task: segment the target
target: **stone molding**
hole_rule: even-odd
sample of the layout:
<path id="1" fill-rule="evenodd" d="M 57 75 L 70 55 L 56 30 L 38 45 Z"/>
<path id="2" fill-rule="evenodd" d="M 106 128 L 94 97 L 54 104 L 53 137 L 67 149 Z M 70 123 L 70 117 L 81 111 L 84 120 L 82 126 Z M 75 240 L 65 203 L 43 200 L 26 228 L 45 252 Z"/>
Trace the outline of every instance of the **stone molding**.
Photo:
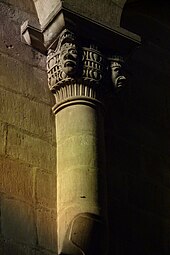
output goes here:
<path id="1" fill-rule="evenodd" d="M 99 20 L 93 19 L 92 17 L 88 17 L 88 15 L 84 15 L 79 12 L 75 12 L 74 8 L 71 8 L 70 4 L 66 9 L 65 2 L 58 1 L 54 0 L 56 7 L 51 9 L 47 7 L 47 10 L 44 10 L 46 14 L 43 18 L 42 3 L 38 0 L 37 13 L 41 17 L 39 26 L 36 26 L 27 21 L 21 26 L 21 34 L 23 42 L 27 43 L 38 50 L 44 54 L 47 54 L 48 49 L 52 48 L 54 49 L 60 33 L 66 28 L 71 29 L 75 29 L 81 36 L 89 39 L 93 38 L 100 43 L 103 47 L 110 48 L 110 50 L 113 46 L 116 50 L 120 49 L 125 49 L 125 51 L 129 51 L 138 45 L 140 45 L 141 40 L 139 36 L 119 26 L 115 26 L 113 21 L 110 28 L 108 23 L 101 19 L 101 17 L 98 17 Z M 106 0 L 105 5 L 110 9 Z M 47 5 L 46 0 L 44 0 L 44 5 Z M 105 11 L 102 8 L 100 11 L 101 12 Z M 45 16 L 47 19 L 44 20 Z M 50 1 L 49 6 L 52 0 Z"/>

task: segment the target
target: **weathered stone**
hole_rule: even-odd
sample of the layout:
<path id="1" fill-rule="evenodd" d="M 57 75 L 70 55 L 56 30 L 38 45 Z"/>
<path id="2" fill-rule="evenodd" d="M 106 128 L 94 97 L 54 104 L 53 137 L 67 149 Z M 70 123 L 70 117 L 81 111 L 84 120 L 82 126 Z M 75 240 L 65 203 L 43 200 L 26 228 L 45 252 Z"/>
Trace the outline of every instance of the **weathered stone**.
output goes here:
<path id="1" fill-rule="evenodd" d="M 69 29 L 64 29 L 59 37 L 58 44 L 55 49 L 50 49 L 48 54 L 47 65 L 49 87 L 55 95 L 56 103 L 53 109 L 56 114 L 57 146 L 57 199 L 58 249 L 58 253 L 69 254 L 77 254 L 80 248 L 83 253 L 99 253 L 95 243 L 101 242 L 99 236 L 97 236 L 94 245 L 90 246 L 90 241 L 95 235 L 90 231 L 92 224 L 95 229 L 94 218 L 99 218 L 103 225 L 105 225 L 106 214 L 105 207 L 105 179 L 104 174 L 105 168 L 104 159 L 103 126 L 102 105 L 100 101 L 102 97 L 100 93 L 103 85 L 103 79 L 106 69 L 104 65 L 105 60 L 103 56 L 96 45 L 90 44 L 85 47 L 77 44 L 75 36 Z M 72 228 L 73 221 L 81 214 L 87 214 L 94 215 L 89 217 L 90 221 L 89 227 L 85 228 L 75 226 L 79 233 L 76 239 L 77 243 L 70 239 L 69 229 Z M 101 245 L 100 254 L 106 249 L 106 244 L 104 241 Z M 84 224 L 84 216 L 81 222 Z M 81 247 L 78 243 L 81 243 Z"/>
<path id="2" fill-rule="evenodd" d="M 45 141 L 33 136 L 27 134 L 18 129 L 12 128 L 14 127 L 9 126 L 8 128 L 7 149 L 7 154 L 13 158 L 16 159 L 29 163 L 35 166 L 35 167 L 39 167 L 43 169 L 47 169 L 51 172 L 55 172 L 55 163 L 56 157 L 55 146 L 52 145 Z"/>
<path id="3" fill-rule="evenodd" d="M 115 90 L 116 91 L 118 92 L 121 88 L 125 86 L 126 82 L 126 78 L 123 72 L 123 68 L 124 60 L 119 56 L 111 56 L 113 57 L 109 58 L 110 65 L 110 69 L 111 77 L 112 84 Z"/>
<path id="4" fill-rule="evenodd" d="M 58 145 L 58 166 L 62 168 L 64 170 L 62 171 L 69 169 L 73 167 L 77 168 L 82 165 L 86 165 L 90 167 L 91 168 L 95 168 L 97 165 L 97 157 L 95 153 L 97 152 L 96 143 L 96 137 L 95 137 L 91 135 L 83 134 L 84 135 L 71 136 L 67 139 L 63 140 L 63 143 Z M 65 148 L 66 148 L 71 152 L 69 153 L 67 152 Z M 75 161 L 75 166 L 74 164 Z"/>
<path id="5" fill-rule="evenodd" d="M 48 210 L 41 208 L 43 209 L 37 209 L 36 213 L 37 217 L 37 227 L 38 241 L 38 245 L 45 248 L 46 249 L 56 252 L 57 250 L 57 226 L 56 215 L 56 211 L 52 211 Z"/>
<path id="6" fill-rule="evenodd" d="M 12 239 L 18 242 L 30 244 L 28 245 L 35 245 L 36 241 L 36 232 L 34 218 L 33 208 L 29 205 L 20 201 L 15 200 L 11 199 L 5 199 L 5 197 L 2 201 L 1 206 L 1 211 L 2 233 L 5 238 Z"/>
<path id="7" fill-rule="evenodd" d="M 41 104 L 20 95 L 1 89 L 0 98 L 0 100 L 2 103 L 0 110 L 0 115 L 4 122 L 6 122 L 9 124 L 15 125 L 15 126 L 26 130 L 38 136 L 43 138 L 51 143 L 54 142 L 55 135 L 54 134 L 54 121 L 51 112 L 51 107 L 47 105 Z M 13 111 L 9 111 L 9 109 L 13 109 Z M 13 98 L 13 100 L 10 99 Z"/>
<path id="8" fill-rule="evenodd" d="M 53 253 L 55 252 L 51 252 L 45 249 L 40 249 L 39 247 L 39 249 L 35 251 L 35 255 L 57 255 L 57 252 Z"/>
<path id="9" fill-rule="evenodd" d="M 31 65 L 32 65 L 32 61 L 34 61 L 34 66 L 37 66 L 41 68 L 45 69 L 46 61 L 45 56 L 26 46 L 21 42 L 20 31 L 20 24 L 26 20 L 30 20 L 35 25 L 39 24 L 38 23 L 38 19 L 34 15 L 30 15 L 30 13 L 23 12 L 23 11 L 18 8 L 14 8 L 14 6 L 7 5 L 1 2 L 0 5 L 1 14 L 0 19 L 0 31 L 2 31 L 2 33 L 0 33 L 0 52 L 2 52 L 15 58 L 30 64 Z"/>
<path id="10" fill-rule="evenodd" d="M 36 177 L 36 197 L 38 204 L 39 204 L 45 207 L 52 208 L 56 208 L 56 187 L 56 175 L 39 170 L 37 170 Z"/>
<path id="11" fill-rule="evenodd" d="M 25 3 L 19 0 L 11 0 L 5 1 L 7 0 L 2 0 L 2 2 L 4 2 L 17 7 L 21 10 L 33 13 L 35 14 L 35 9 L 34 5 L 32 1 L 27 1 L 29 2 Z"/>
<path id="12" fill-rule="evenodd" d="M 0 239 L 0 253 L 1 255 L 5 255 L 4 250 L 4 240 L 2 239 Z"/>
<path id="13" fill-rule="evenodd" d="M 34 192 L 33 194 L 34 188 L 34 176 L 33 169 L 29 166 L 25 164 L 23 164 L 17 161 L 11 160 L 7 158 L 0 158 L 0 177 L 1 175 L 0 184 L 0 191 L 3 192 L 9 196 L 11 196 L 16 197 L 28 202 L 32 203 L 34 198 Z"/>
<path id="14" fill-rule="evenodd" d="M 59 120 L 57 123 L 58 130 L 57 133 L 57 140 L 59 144 L 63 144 L 61 143 L 66 139 L 70 138 L 70 134 L 73 136 L 82 135 L 89 134 L 87 135 L 95 136 L 97 127 L 97 122 L 98 122 L 97 118 L 94 113 L 96 112 L 96 115 L 97 115 L 97 111 L 96 111 L 85 105 L 81 105 L 78 110 L 75 104 L 71 106 L 66 108 L 62 110 L 62 113 L 59 112 L 57 117 Z M 73 121 L 75 115 L 78 115 L 78 118 L 77 118 Z M 87 125 L 87 123 L 93 123 L 93 125 Z M 65 122 L 65 117 L 67 120 L 67 122 Z"/>
<path id="15" fill-rule="evenodd" d="M 32 168 L 29 165 L 23 164 L 17 161 L 8 159 L 9 158 L 0 158 L 0 173 L 1 177 L 0 182 L 0 188 L 1 192 L 4 192 L 7 196 L 11 196 L 22 199 L 23 200 L 32 203 L 34 199 L 34 172 Z"/>
<path id="16" fill-rule="evenodd" d="M 99 22 L 104 23 L 104 24 L 109 26 L 114 25 L 119 25 L 121 12 L 123 7 L 125 3 L 125 0 L 113 1 L 108 3 L 107 1 L 100 1 L 100 3 L 95 1 L 91 2 L 86 2 L 85 6 L 83 1 L 76 2 L 75 0 L 69 1 L 68 0 L 63 2 L 63 7 L 68 8 L 68 9 L 86 17 L 86 18 L 94 20 L 95 22 Z M 35 6 L 40 20 L 41 25 L 44 25 L 49 19 L 50 13 L 55 13 L 56 9 L 60 7 L 62 1 L 43 1 L 43 3 L 39 0 L 35 2 Z M 45 5 L 46 7 L 44 8 L 41 7 Z"/>
<path id="17" fill-rule="evenodd" d="M 7 130 L 6 125 L 1 122 L 0 123 L 0 154 L 3 155 L 5 154 L 6 142 L 6 134 Z"/>
<path id="18" fill-rule="evenodd" d="M 121 16 L 123 6 L 125 2 L 125 0 L 117 1 L 120 3 L 116 3 L 116 1 L 107 1 L 108 0 L 100 1 L 96 0 L 92 2 L 89 1 L 84 4 L 83 0 L 78 1 L 74 0 L 67 0 L 65 1 L 64 2 L 64 7 L 65 7 L 77 13 L 80 13 L 87 18 L 92 20 L 92 21 L 101 23 L 102 24 L 111 28 L 114 28 L 115 26 L 119 26 L 120 18 L 120 14 Z"/>
<path id="19" fill-rule="evenodd" d="M 170 249 L 169 194 L 170 183 L 169 134 L 170 97 L 169 82 L 170 57 L 168 52 L 170 43 L 168 39 L 169 31 L 169 8 L 165 9 L 166 1 L 161 1 L 107 0 L 67 0 L 63 1 L 55 0 L 31 0 L 27 1 L 19 0 L 2 0 L 0 4 L 0 52 L 4 53 L 0 57 L 0 70 L 3 74 L 0 78 L 0 86 L 16 92 L 3 94 L 0 114 L 6 123 L 0 126 L 0 154 L 5 155 L 5 139 L 6 126 L 10 125 L 7 151 L 10 157 L 18 158 L 17 162 L 25 161 L 50 171 L 54 171 L 54 163 L 51 164 L 49 144 L 35 137 L 39 137 L 51 143 L 51 126 L 54 122 L 46 116 L 50 113 L 43 104 L 27 104 L 24 100 L 18 104 L 20 98 L 14 93 L 20 93 L 32 101 L 41 101 L 51 104 L 45 90 L 46 78 L 43 71 L 32 66 L 44 69 L 46 57 L 21 43 L 19 27 L 21 23 L 30 17 L 31 21 L 38 19 L 26 14 L 22 10 L 33 11 L 33 3 L 40 8 L 39 13 L 40 22 L 44 29 L 46 24 L 49 29 L 44 38 L 50 44 L 50 37 L 56 40 L 61 30 L 61 23 L 65 26 L 65 22 L 60 19 L 52 20 L 57 11 L 58 4 L 62 3 L 69 14 L 69 20 L 74 19 L 83 43 L 86 37 L 98 41 L 106 52 L 115 47 L 119 50 L 119 32 L 124 31 L 119 28 L 122 11 L 124 16 L 123 6 L 127 1 L 128 22 L 122 23 L 142 34 L 145 39 L 141 48 L 135 50 L 128 60 L 128 68 L 133 69 L 132 82 L 125 100 L 118 100 L 111 95 L 111 100 L 117 102 L 110 105 L 104 113 L 110 117 L 106 123 L 106 135 L 109 141 L 107 145 L 107 166 L 106 173 L 108 178 L 109 192 L 109 216 L 111 233 L 110 238 L 110 254 L 165 254 L 169 254 Z M 85 207 L 86 198 L 90 198 L 93 202 L 97 200 L 98 189 L 97 184 L 91 177 L 95 177 L 95 170 L 102 166 L 103 154 L 99 152 L 104 145 L 101 135 L 95 136 L 102 128 L 96 121 L 94 112 L 88 115 L 84 107 L 76 111 L 78 104 L 66 108 L 57 113 L 62 115 L 57 122 L 57 131 L 59 155 L 58 182 L 59 201 L 63 206 L 57 209 L 64 216 L 58 219 L 61 231 L 65 238 L 65 231 L 76 214 L 86 209 L 91 210 L 89 204 Z M 30 167 L 24 163 L 22 167 L 6 159 L 7 172 L 2 166 L 2 193 L 27 201 L 32 189 L 32 180 Z M 54 203 L 46 198 L 51 194 L 47 181 L 50 185 L 54 185 L 49 173 L 42 175 L 38 170 L 37 181 L 37 197 L 39 205 L 50 206 Z M 72 95 L 89 95 L 95 92 L 90 88 L 86 87 L 88 93 L 86 94 L 84 86 L 71 84 L 69 89 L 62 87 L 59 96 L 68 93 Z M 49 228 L 40 231 L 49 215 L 41 217 L 40 212 L 38 215 L 41 246 L 52 239 L 50 236 L 47 241 L 44 237 Z M 18 244 L 10 246 L 3 255 L 14 254 L 25 254 L 20 245 L 22 241 L 19 237 Z M 14 213 L 8 213 L 9 223 L 6 219 L 6 225 L 10 224 L 13 229 Z M 85 241 L 81 237 L 87 233 L 83 227 L 83 231 L 75 234 L 80 241 Z M 52 254 L 45 249 L 38 248 L 37 254 Z M 64 202 L 71 203 L 72 209 L 68 208 L 63 212 Z M 126 45 L 130 32 L 127 36 L 122 50 L 126 51 Z M 25 121 L 23 115 L 17 114 L 22 108 L 25 113 Z M 4 60 L 10 56 L 20 61 Z M 7 109 L 3 108 L 3 103 L 11 99 L 11 103 L 6 103 Z M 97 213 L 102 209 L 97 204 L 98 208 L 92 210 Z M 120 207 L 115 210 L 115 203 L 121 203 Z M 102 30 L 105 26 L 109 28 L 105 34 Z M 21 224 L 16 224 L 17 234 Z M 11 5 L 19 7 L 17 12 Z M 39 114 L 47 123 L 39 119 Z M 78 198 L 79 193 L 87 193 Z M 93 23 L 102 24 L 101 28 Z M 30 186 L 26 189 L 27 182 L 26 177 Z M 13 129 L 11 125 L 15 126 L 19 130 Z M 144 148 L 145 155 L 140 154 Z M 80 26 L 84 21 L 84 29 Z M 110 134 L 118 138 L 114 140 Z M 43 110 L 38 112 L 39 106 Z M 11 182 L 7 183 L 11 175 Z M 103 178 L 98 175 L 99 181 Z M 9 55 L 4 59 L 4 54 Z M 16 167 L 17 171 L 11 172 Z M 161 6 L 160 10 L 156 2 Z M 115 29 L 115 34 L 111 29 Z M 14 111 L 14 115 L 9 113 Z M 11 187 L 11 183 L 16 185 Z M 76 204 L 80 199 L 80 204 Z M 92 108 L 97 106 L 93 104 Z M 21 193 L 19 189 L 21 185 Z"/>
<path id="20" fill-rule="evenodd" d="M 27 44 L 31 45 L 41 51 L 45 53 L 48 48 L 55 42 L 58 36 L 64 28 L 69 27 L 73 28 L 76 25 L 82 37 L 86 34 L 86 38 L 90 40 L 95 38 L 95 40 L 100 42 L 105 47 L 114 47 L 111 45 L 119 45 L 119 49 L 122 42 L 124 47 L 128 44 L 128 48 L 134 44 L 139 43 L 140 37 L 127 30 L 120 27 L 120 19 L 125 1 L 125 0 L 120 1 L 120 5 L 119 5 L 112 1 L 104 1 L 100 2 L 100 4 L 96 1 L 90 2 L 86 2 L 86 4 L 82 1 L 77 2 L 76 0 L 70 1 L 41 1 L 37 0 L 35 4 L 41 27 L 41 31 L 39 28 L 24 24 L 22 26 L 22 34 Z M 72 16 L 71 21 L 67 19 L 70 15 Z M 129 44 L 129 38 L 131 38 L 131 42 Z M 41 6 L 49 6 L 45 8 Z M 74 15 L 70 14 L 74 13 Z"/>
<path id="21" fill-rule="evenodd" d="M 81 97 L 101 100 L 100 89 L 103 84 L 102 82 L 107 68 L 106 65 L 106 60 L 98 49 L 97 45 L 92 45 L 89 42 L 89 46 L 84 47 L 81 45 L 77 45 L 76 36 L 69 30 L 65 28 L 60 35 L 58 45 L 54 50 L 50 49 L 47 59 L 48 84 L 51 91 L 55 93 L 56 101 L 56 109 L 58 104 L 61 104 L 63 100 L 68 100 L 75 97 Z"/>
<path id="22" fill-rule="evenodd" d="M 78 204 L 80 208 L 84 208 L 85 212 L 87 210 L 88 211 L 93 209 L 89 209 L 96 206 L 99 200 L 100 195 L 98 188 L 98 182 L 97 178 L 99 174 L 94 167 L 92 170 L 88 165 L 86 166 L 81 166 L 81 165 L 76 168 L 73 167 L 67 171 L 63 171 L 59 173 L 57 178 L 58 182 L 59 183 L 57 193 L 58 191 L 58 201 L 57 201 L 60 206 L 57 208 L 60 209 L 74 204 Z M 64 190 L 64 187 L 68 188 Z"/>
<path id="23" fill-rule="evenodd" d="M 9 90 L 13 92 L 20 93 L 24 96 L 31 99 L 35 100 L 39 102 L 41 101 L 48 104 L 52 104 L 53 101 L 52 96 L 48 89 L 46 85 L 47 81 L 47 76 L 46 72 L 21 61 L 9 56 L 2 53 L 0 53 L 0 86 Z"/>
<path id="24" fill-rule="evenodd" d="M 19 244 L 9 241 L 8 241 L 4 243 L 4 255 L 34 255 L 34 252 L 31 247 L 29 248 L 28 246 Z"/>

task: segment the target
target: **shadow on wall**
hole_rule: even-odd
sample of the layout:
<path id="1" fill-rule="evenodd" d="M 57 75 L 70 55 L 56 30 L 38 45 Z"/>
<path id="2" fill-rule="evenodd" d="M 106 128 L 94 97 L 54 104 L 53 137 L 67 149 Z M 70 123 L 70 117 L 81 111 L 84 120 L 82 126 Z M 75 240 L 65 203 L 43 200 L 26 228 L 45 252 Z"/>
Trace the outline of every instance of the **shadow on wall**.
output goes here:
<path id="1" fill-rule="evenodd" d="M 0 183 L 1 197 L 1 227 L 0 250 L 0 254 L 5 255 L 25 255 L 56 254 L 57 248 L 56 212 L 56 179 L 55 174 L 51 174 L 37 168 L 33 168 L 28 164 L 19 162 L 15 160 L 0 156 L 0 173 L 1 179 Z"/>
<path id="2" fill-rule="evenodd" d="M 29 19 L 34 25 L 38 23 L 34 7 L 33 1 L 15 0 L 0 1 L 0 75 L 0 99 L 1 103 L 0 114 L 0 216 L 0 255 L 34 255 L 55 254 L 57 245 L 56 222 L 56 188 L 55 161 L 56 157 L 55 146 L 55 136 L 54 117 L 52 116 L 51 109 L 53 99 L 47 87 L 46 65 L 45 58 L 37 52 L 21 42 L 20 31 L 20 26 L 25 20 Z"/>
<path id="3" fill-rule="evenodd" d="M 132 22 L 133 16 L 131 16 L 131 22 L 127 19 L 123 20 L 122 26 L 136 33 L 143 35 L 145 40 L 140 48 L 135 50 L 126 63 L 128 69 L 131 74 L 130 81 L 127 88 L 120 95 L 111 96 L 107 102 L 106 119 L 106 136 L 108 185 L 109 199 L 110 250 L 110 254 L 153 255 L 164 255 L 169 254 L 170 250 L 170 162 L 169 155 L 170 141 L 170 91 L 169 87 L 170 51 L 161 43 L 157 44 L 154 38 L 159 38 L 159 29 L 156 35 L 156 29 L 153 40 L 145 31 L 145 21 L 140 20 L 140 25 L 138 30 L 137 21 Z M 131 14 L 130 4 L 125 11 L 127 16 L 121 16 L 124 18 Z M 137 1 L 133 5 L 133 7 L 140 3 L 146 1 Z M 133 24 L 136 29 L 130 29 Z"/>
<path id="4" fill-rule="evenodd" d="M 110 231 L 111 235 L 110 244 L 111 254 L 125 254 L 156 255 L 169 254 L 170 250 L 170 174 L 170 162 L 169 158 L 170 138 L 170 103 L 169 98 L 170 94 L 169 83 L 170 54 L 169 49 L 169 41 L 168 37 L 170 20 L 168 15 L 170 6 L 166 2 L 154 1 L 134 1 L 126 5 L 122 17 L 122 27 L 141 35 L 143 39 L 143 45 L 138 49 L 136 49 L 127 61 L 127 67 L 131 75 L 129 84 L 127 90 L 117 97 L 114 96 L 109 99 L 107 107 L 106 126 L 106 136 L 108 163 L 109 211 Z"/>

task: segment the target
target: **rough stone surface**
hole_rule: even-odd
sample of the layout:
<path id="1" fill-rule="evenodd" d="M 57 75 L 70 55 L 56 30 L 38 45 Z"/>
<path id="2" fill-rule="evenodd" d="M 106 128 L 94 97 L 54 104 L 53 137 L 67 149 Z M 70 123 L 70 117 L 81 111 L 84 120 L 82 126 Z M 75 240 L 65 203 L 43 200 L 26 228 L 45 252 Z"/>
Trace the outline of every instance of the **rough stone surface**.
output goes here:
<path id="1" fill-rule="evenodd" d="M 117 25 L 118 27 L 120 24 L 120 18 L 123 7 L 126 1 L 125 0 L 107 1 L 87 1 L 85 5 L 83 1 L 77 1 L 73 0 L 69 1 L 68 0 L 63 2 L 63 6 L 89 19 L 92 19 L 93 21 L 101 23 L 110 27 Z M 35 1 L 35 5 L 40 21 L 41 24 L 43 25 L 47 19 L 50 13 L 54 12 L 55 8 L 56 8 L 60 5 L 62 1 L 43 1 L 43 3 L 39 0 Z M 46 6 L 46 8 L 42 8 L 42 6 Z"/>
<path id="2" fill-rule="evenodd" d="M 1 175 L 0 184 L 0 191 L 3 192 L 9 196 L 15 197 L 23 200 L 32 203 L 34 198 L 34 174 L 33 170 L 30 166 L 25 164 L 21 164 L 20 162 L 13 160 L 7 159 L 0 157 L 0 177 Z"/>
<path id="3" fill-rule="evenodd" d="M 43 169 L 47 169 L 52 172 L 55 172 L 55 146 L 52 145 L 45 141 L 27 134 L 18 129 L 9 126 L 8 129 L 7 151 L 7 154 L 13 158 L 16 159 L 32 164 L 34 166 L 39 167 Z"/>
<path id="4" fill-rule="evenodd" d="M 0 7 L 2 14 L 0 18 L 0 29 L 3 33 L 0 33 L 0 52 L 4 53 L 22 61 L 38 67 L 42 69 L 45 69 L 46 65 L 45 58 L 46 57 L 31 48 L 31 47 L 27 46 L 21 42 L 20 28 L 21 24 L 27 20 L 30 20 L 35 26 L 38 24 L 37 17 L 29 14 L 31 13 L 24 12 L 18 8 L 16 8 L 7 4 L 5 4 L 1 2 Z"/>
<path id="5" fill-rule="evenodd" d="M 34 218 L 33 208 L 31 208 L 31 206 L 16 200 L 8 199 L 3 199 L 1 205 L 1 213 L 2 229 L 2 233 L 5 238 L 12 239 L 19 242 L 32 245 L 35 245 L 36 241 L 36 232 Z"/>
<path id="6" fill-rule="evenodd" d="M 106 100 L 105 121 L 105 130 L 107 154 L 107 159 L 108 203 L 110 235 L 110 254 L 167 255 L 170 251 L 170 221 L 169 217 L 170 172 L 169 146 L 170 134 L 170 104 L 169 75 L 170 66 L 169 41 L 169 8 L 165 6 L 166 1 L 156 1 L 149 6 L 152 1 L 138 1 L 128 0 L 126 5 L 129 18 L 124 17 L 123 26 L 137 34 L 142 34 L 144 39 L 141 47 L 133 51 L 126 64 L 130 75 L 130 83 L 127 90 L 121 95 L 114 96 L 110 94 Z M 54 143 L 55 139 L 55 132 L 54 119 L 50 110 L 54 100 L 47 90 L 46 63 L 46 57 L 21 42 L 20 27 L 27 18 L 36 26 L 38 22 L 32 1 L 16 0 L 1 0 L 0 5 L 0 94 L 1 105 L 0 116 L 0 171 L 1 175 L 0 186 L 1 227 L 0 232 L 0 255 L 49 255 L 56 254 L 57 244 L 56 211 L 50 211 L 54 207 L 56 184 L 52 177 L 56 172 Z M 95 144 L 95 125 L 93 130 L 83 121 L 82 114 L 78 115 L 76 123 L 72 120 L 76 113 L 72 110 L 72 114 L 65 115 L 63 121 L 57 123 L 61 132 L 58 132 L 59 145 L 63 153 L 63 159 L 67 158 L 64 147 L 68 147 L 72 152 L 62 166 L 66 170 L 57 178 L 62 179 L 60 190 L 65 184 L 70 185 L 69 180 L 74 176 L 75 186 L 70 186 L 69 192 L 63 193 L 63 199 L 70 200 L 75 198 L 86 201 L 83 193 L 80 198 L 76 190 L 78 179 L 82 182 L 83 186 L 78 185 L 78 190 L 95 200 L 95 185 L 90 178 L 93 174 L 93 167 L 97 164 L 93 153 L 96 148 L 89 149 L 88 144 Z M 107 1 L 87 1 L 83 9 L 84 1 L 65 0 L 65 6 L 77 12 L 98 22 L 103 22 L 107 26 L 120 24 L 120 16 L 125 0 L 108 1 L 109 9 L 103 7 Z M 70 214 L 74 215 L 81 210 L 78 204 L 78 208 L 67 208 L 69 222 Z M 90 124 L 96 121 L 90 115 L 86 115 L 86 119 Z M 88 158 L 92 167 L 87 169 L 84 161 Z M 78 170 L 85 170 L 83 175 L 79 179 Z M 43 0 L 47 7 L 45 11 L 48 17 L 48 1 Z M 70 167 L 73 163 L 77 164 L 77 169 Z M 37 209 L 36 214 L 32 213 L 35 207 Z M 42 0 L 33 1 L 42 4 Z M 66 217 L 63 217 L 63 225 L 66 221 Z M 88 191 L 87 183 L 91 183 Z M 37 228 L 38 242 L 35 232 Z M 49 1 L 53 4 L 59 1 Z M 99 14 L 102 6 L 102 15 Z M 156 2 L 160 3 L 159 9 Z M 72 145 L 76 145 L 73 151 Z"/>
<path id="7" fill-rule="evenodd" d="M 17 7 L 21 10 L 30 12 L 34 14 L 36 14 L 35 9 L 33 2 L 33 1 L 28 0 L 27 2 L 22 1 L 18 0 L 11 0 L 5 1 L 7 0 L 1 0 L 1 2 L 7 3 L 13 6 L 16 6 Z"/>
<path id="8" fill-rule="evenodd" d="M 125 0 L 123 1 L 117 1 L 117 2 L 119 3 L 115 3 L 116 1 L 109 1 L 111 0 L 98 1 L 98 0 L 86 2 L 86 4 L 84 4 L 83 0 L 77 2 L 76 0 L 72 0 L 72 1 L 68 0 L 64 1 L 64 6 L 71 9 L 71 10 L 84 16 L 87 18 L 100 23 L 111 28 L 120 25 L 120 18 Z"/>
<path id="9" fill-rule="evenodd" d="M 40 249 L 35 251 L 35 255 L 57 255 L 56 251 L 55 253 L 53 252 L 52 252 L 42 249 Z"/>
<path id="10" fill-rule="evenodd" d="M 35 100 L 39 102 L 43 102 L 48 104 L 52 104 L 53 103 L 53 99 L 52 95 L 49 90 L 47 84 L 47 76 L 46 71 L 41 70 L 17 59 L 4 54 L 5 53 L 0 53 L 0 87 L 4 88 L 12 92 L 16 92 L 16 94 L 21 94 L 26 97 Z M 10 77 L 9 75 L 10 72 Z"/>
<path id="11" fill-rule="evenodd" d="M 89 210 L 88 206 L 97 206 L 98 202 L 98 196 L 99 196 L 97 176 L 98 174 L 95 169 L 90 169 L 90 167 L 86 166 L 80 166 L 76 168 L 78 169 L 73 168 L 68 171 L 62 172 L 58 174 L 58 200 L 59 208 L 65 207 L 75 203 L 75 204 L 79 204 L 80 207 L 86 207 L 86 210 Z M 67 191 L 64 192 L 64 187 L 67 187 Z M 80 173 L 81 170 L 81 175 Z"/>
<path id="12" fill-rule="evenodd" d="M 4 155 L 5 154 L 6 142 L 6 132 L 7 128 L 6 130 L 6 125 L 0 122 L 0 154 Z"/>
<path id="13" fill-rule="evenodd" d="M 92 108 L 91 106 L 84 104 L 77 104 L 65 108 L 58 112 L 56 116 L 57 140 L 57 200 L 58 222 L 58 248 L 60 253 L 63 246 L 63 240 L 74 217 L 81 213 L 89 212 L 97 215 L 103 219 L 105 218 L 105 203 L 106 199 L 105 194 L 105 188 L 104 175 L 105 171 L 104 164 L 104 154 L 99 148 L 104 147 L 102 136 L 103 127 L 102 124 L 103 116 L 99 114 L 99 109 Z M 68 123 L 64 123 L 66 119 Z M 87 245 L 86 249 L 90 248 Z"/>
<path id="14" fill-rule="evenodd" d="M 5 89 L 0 89 L 0 101 L 2 102 L 2 106 L 0 110 L 0 116 L 1 120 L 18 127 L 26 130 L 38 136 L 43 138 L 52 143 L 53 142 L 54 143 L 54 139 L 55 137 L 53 131 L 54 133 L 54 120 L 52 117 L 51 107 L 47 105 L 43 105 L 27 98 L 9 91 L 3 90 Z M 13 109 L 13 111 L 9 111 L 9 109 Z M 11 97 L 13 97 L 13 100 L 11 100 Z M 15 95 L 14 97 L 12 96 Z M 43 117 L 46 116 L 45 118 Z"/>
<path id="15" fill-rule="evenodd" d="M 36 198 L 39 205 L 49 208 L 55 208 L 56 206 L 56 196 L 57 192 L 55 186 L 56 188 L 56 176 L 55 174 L 47 173 L 43 171 L 39 170 L 37 170 L 36 179 Z"/>
<path id="16" fill-rule="evenodd" d="M 27 20 L 29 20 L 31 24 L 38 25 L 38 19 L 34 7 L 33 1 L 12 0 L 2 1 L 0 3 L 0 97 L 1 106 L 0 115 L 0 202 L 1 217 L 0 222 L 1 227 L 0 232 L 2 239 L 0 243 L 0 254 L 5 255 L 35 255 L 37 246 L 36 225 L 36 216 L 34 212 L 35 207 L 42 204 L 47 207 L 56 207 L 54 201 L 55 197 L 56 185 L 54 179 L 49 177 L 50 185 L 39 173 L 36 177 L 36 172 L 41 173 L 36 169 L 39 167 L 47 171 L 46 176 L 55 175 L 56 168 L 55 163 L 55 125 L 54 116 L 51 110 L 54 101 L 52 96 L 48 89 L 47 83 L 46 64 L 46 57 L 25 44 L 21 41 L 20 28 L 21 24 Z M 51 200 L 47 201 L 47 195 L 52 195 Z M 46 253 L 46 248 L 44 244 L 43 252 Z M 46 194 L 44 185 L 49 192 Z"/>
<path id="17" fill-rule="evenodd" d="M 42 209 L 37 209 L 36 213 L 37 217 L 37 228 L 38 240 L 38 244 L 39 246 L 55 252 L 57 251 L 57 224 L 56 215 L 56 211 L 49 211 L 45 209 L 41 208 Z"/>
<path id="18" fill-rule="evenodd" d="M 21 245 L 21 244 L 19 245 L 13 242 L 9 241 L 8 241 L 4 243 L 4 253 L 1 255 L 34 255 L 34 251 L 32 251 L 32 249 L 25 245 Z"/>

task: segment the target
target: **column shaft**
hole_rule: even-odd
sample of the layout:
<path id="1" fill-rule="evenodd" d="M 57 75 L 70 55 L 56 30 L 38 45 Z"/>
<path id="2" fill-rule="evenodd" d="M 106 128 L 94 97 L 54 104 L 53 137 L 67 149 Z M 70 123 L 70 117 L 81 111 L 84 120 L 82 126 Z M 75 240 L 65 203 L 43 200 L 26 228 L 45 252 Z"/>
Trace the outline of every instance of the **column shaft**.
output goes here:
<path id="1" fill-rule="evenodd" d="M 57 143 L 57 197 L 58 219 L 59 254 L 62 250 L 65 237 L 66 237 L 69 225 L 72 224 L 75 218 L 79 217 L 82 223 L 76 226 L 76 232 L 80 234 L 81 232 L 81 243 L 78 236 L 76 237 L 74 233 L 70 229 L 71 240 L 74 236 L 74 244 L 81 247 L 82 250 L 91 249 L 90 247 L 82 247 L 84 242 L 83 237 L 87 239 L 91 237 L 93 229 L 91 228 L 99 227 L 105 217 L 103 209 L 106 200 L 105 193 L 105 180 L 104 176 L 105 168 L 105 164 L 103 134 L 103 117 L 101 109 L 101 106 L 97 106 L 91 103 L 85 102 L 78 103 L 68 106 L 57 112 L 56 117 Z M 87 232 L 89 233 L 89 237 L 87 237 Z"/>

